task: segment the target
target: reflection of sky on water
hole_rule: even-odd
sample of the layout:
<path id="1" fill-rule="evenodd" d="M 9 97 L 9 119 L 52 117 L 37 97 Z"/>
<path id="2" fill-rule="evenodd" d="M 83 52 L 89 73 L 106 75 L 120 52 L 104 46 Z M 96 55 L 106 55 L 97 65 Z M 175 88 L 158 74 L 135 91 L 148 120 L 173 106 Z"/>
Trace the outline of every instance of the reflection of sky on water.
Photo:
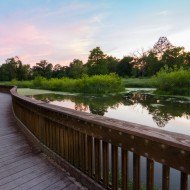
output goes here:
<path id="1" fill-rule="evenodd" d="M 140 124 L 158 128 L 158 126 L 152 118 L 153 117 L 146 108 L 144 108 L 139 104 L 137 104 L 129 106 L 125 106 L 121 103 L 116 109 L 112 108 L 108 108 L 107 111 L 104 116 L 108 117 L 122 120 Z M 190 120 L 189 120 L 184 117 L 175 117 L 175 118 L 168 121 L 168 122 L 162 129 L 174 132 L 190 135 Z M 75 103 L 70 101 L 71 100 L 55 101 L 57 100 L 50 102 L 51 104 L 78 110 L 79 111 L 84 111 L 90 113 L 89 106 L 86 107 L 82 104 L 79 106 L 77 108 Z"/>
<path id="2" fill-rule="evenodd" d="M 117 112 L 113 109 L 108 109 L 108 111 L 105 115 L 105 116 L 126 121 L 127 121 L 144 125 L 158 128 L 158 126 L 154 121 L 151 114 L 149 114 L 148 110 L 140 105 L 136 105 L 138 106 L 119 106 L 117 109 L 118 114 L 114 113 Z M 183 117 L 174 117 L 176 118 L 172 119 L 162 128 L 161 129 L 167 130 L 173 132 L 181 133 L 185 134 L 190 135 L 190 120 L 187 119 Z"/>

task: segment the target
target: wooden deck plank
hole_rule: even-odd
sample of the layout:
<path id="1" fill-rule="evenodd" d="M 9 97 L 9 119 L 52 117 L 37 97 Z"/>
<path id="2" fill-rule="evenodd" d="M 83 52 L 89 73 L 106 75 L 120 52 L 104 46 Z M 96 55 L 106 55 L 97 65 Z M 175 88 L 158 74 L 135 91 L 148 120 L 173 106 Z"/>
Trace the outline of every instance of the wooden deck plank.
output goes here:
<path id="1" fill-rule="evenodd" d="M 0 179 L 0 185 L 3 185 L 15 180 L 18 179 L 23 176 L 32 173 L 30 172 L 35 172 L 33 171 L 41 169 L 41 165 L 42 167 L 44 166 L 43 162 L 41 162 L 35 165 L 32 165 L 32 166 L 21 171 L 14 174 L 10 175 L 9 176 L 2 179 Z"/>
<path id="2" fill-rule="evenodd" d="M 44 169 L 46 170 L 41 170 L 43 169 L 32 171 L 32 172 L 21 177 L 11 181 L 11 182 L 5 184 L 0 186 L 0 189 L 4 189 L 4 190 L 6 189 L 7 190 L 15 188 L 25 183 L 26 183 L 31 180 L 37 178 L 42 178 L 40 177 L 47 173 L 49 174 L 50 170 L 49 168 Z"/>
<path id="3" fill-rule="evenodd" d="M 28 144 L 26 139 L 17 126 L 15 119 L 12 113 L 12 106 L 11 99 L 10 95 L 6 94 L 0 93 L 0 189 L 7 190 L 13 189 L 17 190 L 38 189 L 55 189 L 55 190 L 68 188 L 69 189 L 85 189 L 80 185 L 70 178 L 67 173 L 63 171 L 50 162 L 46 156 L 42 153 L 38 153 L 33 152 L 31 148 Z"/>
<path id="4" fill-rule="evenodd" d="M 69 180 L 62 180 L 61 178 L 61 180 L 55 183 L 47 188 L 45 189 L 48 190 L 53 190 L 51 189 L 57 190 L 61 190 L 62 189 L 71 186 L 69 185 L 73 183 Z"/>
<path id="5" fill-rule="evenodd" d="M 8 155 L 0 159 L 0 163 L 5 162 L 9 159 L 19 157 L 23 155 L 31 153 L 31 151 L 26 151 L 19 154 L 15 154 L 17 153 L 9 155 Z M 33 154 L 32 153 L 32 155 L 33 155 Z"/>
<path id="6" fill-rule="evenodd" d="M 24 156 L 28 156 L 28 154 L 32 155 L 32 156 L 34 155 L 30 152 L 28 153 L 27 153 L 15 156 L 16 155 L 10 155 L 12 156 L 5 157 L 0 160 L 0 165 L 4 165 L 5 163 L 9 163 L 8 162 L 18 158 L 19 159 Z"/>
<path id="7" fill-rule="evenodd" d="M 47 188 L 53 184 L 54 184 L 61 180 L 62 178 L 65 182 L 66 178 L 67 177 L 63 178 L 63 176 L 64 174 L 56 172 L 58 171 L 53 171 L 49 177 L 50 178 L 48 178 L 40 183 L 36 185 L 31 188 L 30 189 L 30 190 L 34 190 L 39 189 L 37 190 L 42 190 Z"/>
<path id="8" fill-rule="evenodd" d="M 6 170 L 5 168 L 2 172 L 1 170 L 0 179 L 7 177 L 11 175 L 19 172 L 32 166 L 33 165 L 37 164 L 39 162 L 43 162 L 40 160 L 37 161 L 32 162 L 30 161 L 29 161 L 25 163 L 18 163 L 20 164 L 15 167 L 11 168 L 10 168 L 7 166 L 8 169 Z"/>
<path id="9" fill-rule="evenodd" d="M 34 190 L 39 189 L 37 190 L 48 189 L 46 188 L 57 182 L 61 179 L 60 175 L 64 175 L 65 174 L 61 174 L 54 169 L 55 170 L 50 171 L 43 175 L 38 178 L 35 178 L 31 181 L 29 181 L 22 186 L 20 186 L 21 189 L 22 187 L 22 190 L 27 190 L 28 187 L 30 187 L 30 190 Z M 68 182 L 67 181 L 67 177 L 65 175 L 65 178 L 62 178 L 64 183 Z M 18 186 L 18 190 L 19 190 L 19 188 Z"/>

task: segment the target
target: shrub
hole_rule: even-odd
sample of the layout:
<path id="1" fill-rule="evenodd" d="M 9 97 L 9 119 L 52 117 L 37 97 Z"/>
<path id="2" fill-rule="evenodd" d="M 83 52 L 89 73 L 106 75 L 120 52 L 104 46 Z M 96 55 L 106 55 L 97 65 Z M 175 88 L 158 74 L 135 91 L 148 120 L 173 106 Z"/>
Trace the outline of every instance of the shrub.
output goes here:
<path id="1" fill-rule="evenodd" d="M 190 70 L 186 70 L 183 68 L 177 69 L 175 68 L 172 70 L 167 67 L 166 67 L 159 72 L 157 74 L 154 78 L 153 80 L 156 81 L 158 92 L 164 92 L 168 94 L 179 95 L 190 95 Z"/>
<path id="2" fill-rule="evenodd" d="M 85 76 L 82 77 L 84 78 L 78 79 L 63 78 L 61 79 L 53 78 L 48 80 L 42 77 L 37 77 L 32 81 L 12 81 L 12 84 L 16 85 L 20 87 L 24 87 L 42 89 L 50 90 L 55 91 L 71 92 L 82 93 L 101 94 L 110 93 L 114 93 L 122 91 L 124 91 L 124 86 L 120 78 L 115 74 L 111 74 L 107 75 L 96 75 L 91 77 Z"/>

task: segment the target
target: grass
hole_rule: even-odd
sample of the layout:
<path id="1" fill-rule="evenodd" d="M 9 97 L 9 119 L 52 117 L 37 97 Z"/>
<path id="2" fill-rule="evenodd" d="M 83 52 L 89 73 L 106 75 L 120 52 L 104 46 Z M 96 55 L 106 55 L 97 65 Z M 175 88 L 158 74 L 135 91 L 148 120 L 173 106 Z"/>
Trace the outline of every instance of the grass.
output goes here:
<path id="1" fill-rule="evenodd" d="M 121 92 L 125 90 L 124 86 L 120 77 L 119 77 L 115 74 L 111 74 L 107 75 L 96 75 L 91 77 L 85 76 L 83 78 L 79 79 L 62 78 L 62 79 L 53 78 L 49 80 L 41 77 L 38 77 L 31 81 L 20 81 L 14 80 L 10 82 L 6 82 L 2 84 L 11 85 L 15 85 L 21 88 L 26 88 L 41 89 L 55 91 L 65 92 L 80 93 L 97 94 L 101 94 L 116 93 Z"/>
<path id="2" fill-rule="evenodd" d="M 155 81 L 154 81 L 150 78 L 129 78 L 127 79 L 122 79 L 123 83 L 124 83 L 125 87 L 136 88 L 152 88 L 156 87 Z"/>
<path id="3" fill-rule="evenodd" d="M 170 70 L 167 68 L 165 68 L 159 72 L 153 79 L 156 83 L 157 89 L 156 93 L 158 94 L 173 95 L 179 95 L 190 96 L 190 70 L 186 70 L 182 68 L 180 69 L 176 69 Z"/>

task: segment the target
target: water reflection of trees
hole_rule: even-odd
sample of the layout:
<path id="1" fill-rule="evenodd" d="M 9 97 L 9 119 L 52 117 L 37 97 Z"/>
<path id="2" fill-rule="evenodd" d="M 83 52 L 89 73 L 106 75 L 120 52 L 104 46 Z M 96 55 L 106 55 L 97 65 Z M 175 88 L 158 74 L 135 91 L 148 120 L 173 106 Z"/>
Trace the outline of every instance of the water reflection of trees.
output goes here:
<path id="1" fill-rule="evenodd" d="M 188 99 L 182 98 L 174 98 L 161 96 L 157 96 L 149 94 L 145 94 L 137 92 L 133 92 L 126 95 L 126 98 L 124 104 L 127 105 L 141 104 L 142 106 L 148 110 L 149 114 L 151 114 L 154 121 L 159 127 L 163 127 L 167 124 L 169 120 L 173 119 L 176 117 L 185 117 L 186 119 L 190 119 L 190 102 L 186 100 Z"/>
<path id="2" fill-rule="evenodd" d="M 89 109 L 90 112 L 94 114 L 101 115 L 103 116 L 107 111 L 110 107 L 111 108 L 117 109 L 120 103 L 121 104 L 123 100 L 123 96 L 121 95 L 117 95 L 101 96 L 97 96 L 79 95 L 68 95 L 50 94 L 44 94 L 42 95 L 37 95 L 33 96 L 33 98 L 47 102 L 58 101 L 68 101 L 68 100 L 74 103 L 75 103 L 75 105 L 74 109 L 80 111 L 86 111 Z"/>
<path id="3" fill-rule="evenodd" d="M 190 120 L 190 102 L 186 101 L 186 99 L 180 98 L 175 98 L 158 96 L 136 92 L 132 92 L 124 95 L 111 95 L 105 96 L 71 95 L 48 94 L 32 96 L 35 98 L 46 102 L 59 101 L 72 101 L 75 105 L 74 109 L 80 111 L 89 111 L 94 114 L 103 115 L 106 113 L 109 108 L 117 109 L 119 105 L 123 105 L 128 106 L 141 104 L 140 105 L 148 110 L 149 114 L 151 114 L 154 121 L 159 127 L 164 127 L 168 122 L 170 120 L 176 117 L 184 117 Z"/>

